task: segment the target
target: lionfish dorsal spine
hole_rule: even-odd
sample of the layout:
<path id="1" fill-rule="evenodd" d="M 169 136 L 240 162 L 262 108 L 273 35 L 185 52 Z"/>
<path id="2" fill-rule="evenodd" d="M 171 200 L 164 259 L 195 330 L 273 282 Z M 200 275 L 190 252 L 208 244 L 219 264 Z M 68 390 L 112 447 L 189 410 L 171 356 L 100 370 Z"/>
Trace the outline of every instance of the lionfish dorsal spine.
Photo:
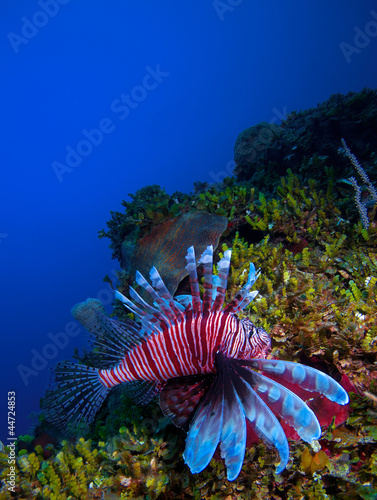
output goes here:
<path id="1" fill-rule="evenodd" d="M 201 256 L 198 263 L 203 265 L 203 270 L 204 278 L 203 285 L 204 289 L 203 298 L 203 302 L 202 306 L 203 314 L 209 313 L 211 309 L 213 300 L 212 299 L 213 273 L 213 245 L 209 245 L 205 250 Z"/>
<path id="2" fill-rule="evenodd" d="M 217 292 L 215 300 L 212 307 L 212 312 L 220 311 L 224 303 L 229 271 L 230 265 L 231 254 L 231 250 L 226 250 L 223 255 L 222 259 L 218 262 L 217 266 L 218 276 L 218 281 Z"/>
<path id="3" fill-rule="evenodd" d="M 260 274 L 260 269 L 256 273 L 254 264 L 250 263 L 248 278 L 246 284 L 242 288 L 229 303 L 224 310 L 224 312 L 229 313 L 236 313 L 242 310 L 258 295 L 258 291 L 250 291 L 252 287 L 258 278 Z"/>
<path id="4" fill-rule="evenodd" d="M 201 313 L 201 303 L 200 292 L 197 273 L 197 265 L 196 263 L 194 247 L 192 246 L 188 248 L 186 258 L 187 264 L 186 266 L 189 276 L 192 300 L 192 308 L 194 313 Z"/>
<path id="5" fill-rule="evenodd" d="M 143 327 L 144 332 L 149 335 L 161 332 L 160 323 L 160 319 L 156 316 L 154 312 L 152 314 L 138 307 L 130 300 L 118 291 L 115 291 L 115 297 L 123 303 L 130 311 L 141 319 L 141 323 Z M 136 294 L 140 299 L 140 300 L 144 302 L 143 300 L 131 286 L 129 289 L 130 296 L 134 298 Z M 147 304 L 149 310 L 151 309 L 156 312 L 160 314 L 160 312 Z"/>
<path id="6" fill-rule="evenodd" d="M 145 289 L 149 294 L 154 302 L 154 304 L 158 307 L 159 311 L 153 308 L 157 318 L 163 321 L 167 324 L 169 323 L 174 324 L 176 316 L 166 302 L 160 295 L 147 281 L 139 271 L 136 271 L 135 279 L 138 285 Z M 142 302 L 147 305 L 145 301 Z"/>
<path id="7" fill-rule="evenodd" d="M 153 266 L 150 271 L 150 278 L 153 286 L 156 290 L 158 294 L 162 299 L 166 301 L 170 308 L 172 313 L 174 314 L 176 318 L 182 317 L 184 309 L 177 301 L 176 302 L 168 290 L 156 267 Z"/>

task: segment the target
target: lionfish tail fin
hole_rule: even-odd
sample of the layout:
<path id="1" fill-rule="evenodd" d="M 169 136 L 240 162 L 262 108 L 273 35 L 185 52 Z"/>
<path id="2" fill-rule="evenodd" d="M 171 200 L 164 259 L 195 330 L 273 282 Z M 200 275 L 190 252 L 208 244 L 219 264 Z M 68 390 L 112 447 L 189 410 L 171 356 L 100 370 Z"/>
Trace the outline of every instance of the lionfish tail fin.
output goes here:
<path id="1" fill-rule="evenodd" d="M 87 432 L 96 415 L 107 396 L 110 389 L 104 387 L 99 378 L 97 369 L 89 366 L 75 364 L 68 361 L 58 363 L 54 373 L 54 382 L 51 389 L 48 390 L 42 402 L 42 408 L 45 412 L 47 420 L 70 435 L 77 435 Z"/>

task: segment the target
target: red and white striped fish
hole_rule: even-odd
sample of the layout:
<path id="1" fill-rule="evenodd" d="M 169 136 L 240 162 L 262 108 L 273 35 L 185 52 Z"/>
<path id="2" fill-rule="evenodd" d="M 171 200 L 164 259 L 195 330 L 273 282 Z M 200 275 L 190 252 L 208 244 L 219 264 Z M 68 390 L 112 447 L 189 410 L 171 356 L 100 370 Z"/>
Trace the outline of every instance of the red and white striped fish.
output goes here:
<path id="1" fill-rule="evenodd" d="M 150 271 L 151 286 L 140 273 L 136 272 L 136 282 L 148 292 L 154 302 L 152 307 L 130 286 L 130 300 L 117 291 L 115 296 L 140 319 L 139 324 L 130 320 L 119 322 L 100 313 L 92 300 L 94 350 L 86 359 L 91 366 L 79 365 L 69 362 L 60 363 L 55 372 L 55 387 L 46 394 L 43 406 L 50 421 L 71 432 L 79 432 L 88 428 L 109 392 L 115 385 L 126 384 L 141 403 L 145 403 L 158 393 L 161 410 L 178 426 L 188 430 L 184 458 L 193 473 L 199 472 L 207 466 L 219 444 L 227 469 L 228 480 L 234 480 L 241 471 L 246 445 L 246 419 L 257 434 L 268 444 L 276 447 L 280 457 L 277 473 L 286 467 L 289 456 L 288 442 L 276 414 L 293 426 L 301 438 L 309 443 L 321 436 L 321 428 L 315 415 L 302 399 L 285 387 L 283 383 L 296 384 L 306 390 L 316 392 L 341 405 L 348 404 L 348 394 L 334 379 L 317 370 L 297 363 L 265 359 L 270 347 L 270 338 L 263 328 L 258 328 L 248 319 L 240 319 L 237 315 L 259 292 L 250 290 L 259 275 L 251 263 L 247 282 L 230 303 L 224 306 L 231 253 L 228 249 L 217 265 L 218 275 L 213 275 L 213 248 L 208 246 L 197 263 L 203 265 L 204 279 L 204 294 L 200 296 L 194 247 L 190 247 L 186 257 L 192 295 L 172 297 L 156 269 Z M 267 377 L 279 377 L 280 383 Z"/>

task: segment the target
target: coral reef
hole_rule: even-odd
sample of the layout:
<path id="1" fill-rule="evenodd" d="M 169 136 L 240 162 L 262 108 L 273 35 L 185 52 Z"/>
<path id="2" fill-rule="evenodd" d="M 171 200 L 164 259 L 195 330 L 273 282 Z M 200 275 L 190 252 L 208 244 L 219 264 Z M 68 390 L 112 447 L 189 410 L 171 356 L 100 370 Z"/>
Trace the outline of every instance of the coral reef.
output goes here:
<path id="1" fill-rule="evenodd" d="M 110 238 L 115 257 L 121 259 L 122 245 L 125 239 L 133 245 L 164 222 L 188 213 L 214 214 L 228 220 L 221 234 L 216 257 L 229 248 L 233 250 L 227 300 L 245 281 L 250 260 L 262 271 L 258 283 L 259 295 L 244 313 L 269 332 L 272 338 L 272 356 L 313 366 L 330 374 L 348 390 L 352 401 L 348 409 L 325 406 L 322 400 L 314 401 L 323 431 L 318 448 L 313 449 L 290 434 L 291 459 L 286 470 L 280 476 L 275 473 L 276 452 L 259 441 L 250 442 L 239 478 L 232 482 L 227 481 L 225 468 L 219 454 L 202 473 L 191 475 L 182 458 L 185 433 L 173 426 L 162 414 L 157 404 L 152 402 L 145 406 L 136 406 L 120 388 L 112 393 L 102 408 L 88 436 L 73 440 L 40 445 L 24 436 L 19 438 L 16 468 L 16 493 L 9 494 L 6 480 L 9 469 L 7 447 L 0 454 L 1 481 L 0 498 L 57 498 L 207 499 L 335 499 L 377 499 L 377 304 L 377 226 L 374 207 L 368 205 L 368 225 L 363 225 L 354 200 L 354 189 L 342 180 L 355 174 L 352 166 L 339 161 L 340 138 L 344 136 L 375 188 L 376 138 L 364 129 L 375 114 L 376 91 L 333 97 L 315 110 L 293 114 L 282 125 L 280 157 L 284 176 L 277 181 L 275 174 L 272 188 L 262 189 L 276 165 L 264 164 L 266 179 L 260 185 L 235 179 L 225 179 L 223 185 L 209 186 L 199 185 L 193 194 L 170 196 L 156 186 L 144 188 L 134 195 L 124 214 L 113 213 L 108 232 L 101 234 Z M 346 125 L 335 132 L 330 126 L 343 112 Z M 320 148 L 315 140 L 322 132 L 329 147 L 325 150 Z M 130 277 L 120 274 L 118 288 L 125 288 Z M 349 121 L 352 117 L 355 123 L 353 133 Z"/>
<path id="2" fill-rule="evenodd" d="M 342 136 L 346 139 L 354 153 L 362 163 L 370 159 L 371 154 L 377 151 L 376 121 L 377 117 L 377 91 L 368 89 L 356 93 L 351 91 L 346 95 L 338 94 L 332 95 L 327 101 L 318 104 L 316 108 L 290 113 L 277 130 L 275 124 L 262 123 L 242 132 L 236 142 L 235 148 L 236 174 L 238 181 L 252 180 L 254 187 L 270 192 L 278 184 L 280 175 L 286 175 L 288 167 L 296 174 L 300 173 L 305 176 L 314 178 L 318 181 L 325 180 L 324 168 L 313 169 L 312 162 L 314 158 L 333 168 L 335 178 L 348 177 L 351 170 L 345 158 L 340 161 L 337 152 Z M 248 146 L 245 151 L 245 142 L 250 131 Z M 254 132 L 258 132 L 257 141 L 253 137 Z M 375 172 L 372 181 L 377 179 Z"/>

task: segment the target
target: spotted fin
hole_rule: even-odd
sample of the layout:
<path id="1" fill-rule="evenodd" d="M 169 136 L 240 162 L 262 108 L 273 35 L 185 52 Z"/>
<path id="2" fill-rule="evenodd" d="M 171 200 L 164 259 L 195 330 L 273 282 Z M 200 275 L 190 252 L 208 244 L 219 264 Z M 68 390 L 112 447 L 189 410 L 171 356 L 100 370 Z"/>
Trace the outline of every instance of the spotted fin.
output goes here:
<path id="1" fill-rule="evenodd" d="M 271 374 L 279 378 L 282 382 L 286 381 L 291 383 L 298 384 L 301 388 L 311 392 L 318 392 L 337 404 L 344 405 L 349 402 L 349 396 L 343 387 L 331 377 L 324 373 L 316 369 L 300 364 L 281 360 L 265 359 L 256 359 L 252 360 L 239 360 L 242 365 L 261 370 L 267 374 Z"/>
<path id="2" fill-rule="evenodd" d="M 317 419 L 313 411 L 308 407 L 306 403 L 295 394 L 280 384 L 266 377 L 261 374 L 243 367 L 241 362 L 232 359 L 231 363 L 233 370 L 251 386 L 259 396 L 274 412 L 282 417 L 284 421 L 292 426 L 303 440 L 310 443 L 314 440 L 319 439 L 321 435 L 321 428 Z"/>
<path id="3" fill-rule="evenodd" d="M 120 385 L 121 390 L 128 396 L 133 399 L 136 404 L 145 405 L 149 403 L 159 392 L 161 388 L 161 384 L 158 382 L 154 382 L 143 380 L 137 380 L 126 383 Z"/>
<path id="4" fill-rule="evenodd" d="M 48 421 L 64 430 L 69 435 L 78 434 L 87 431 L 95 416 L 101 407 L 110 390 L 103 386 L 98 376 L 98 370 L 92 367 L 76 364 L 66 361 L 58 364 L 54 374 L 54 381 L 52 387 L 46 393 L 41 406 L 45 413 Z"/>
<path id="5" fill-rule="evenodd" d="M 278 474 L 286 467 L 289 456 L 289 449 L 287 439 L 279 422 L 267 405 L 254 390 L 250 382 L 255 386 L 255 382 L 250 379 L 250 372 L 241 366 L 233 365 L 231 360 L 219 352 L 216 356 L 217 373 L 214 380 L 198 407 L 191 422 L 187 437 L 184 458 L 193 473 L 201 472 L 209 463 L 219 443 L 222 456 L 225 460 L 228 480 L 233 480 L 237 477 L 242 467 L 246 443 L 246 419 L 248 420 L 252 428 L 267 444 L 272 445 L 277 449 L 280 457 L 280 462 L 277 468 Z"/>
<path id="6" fill-rule="evenodd" d="M 159 403 L 164 415 L 169 417 L 176 426 L 187 430 L 189 424 L 198 405 L 214 379 L 214 377 L 211 373 L 210 375 L 192 375 L 170 379 L 166 383 L 160 392 Z"/>
<path id="7" fill-rule="evenodd" d="M 205 395 L 202 399 L 196 411 L 188 432 L 185 449 L 183 456 L 185 461 L 189 466 L 192 473 L 197 473 L 202 471 L 209 463 L 213 456 L 219 442 L 222 430 L 223 417 L 224 384 L 221 376 L 217 375 L 215 379 Z"/>

